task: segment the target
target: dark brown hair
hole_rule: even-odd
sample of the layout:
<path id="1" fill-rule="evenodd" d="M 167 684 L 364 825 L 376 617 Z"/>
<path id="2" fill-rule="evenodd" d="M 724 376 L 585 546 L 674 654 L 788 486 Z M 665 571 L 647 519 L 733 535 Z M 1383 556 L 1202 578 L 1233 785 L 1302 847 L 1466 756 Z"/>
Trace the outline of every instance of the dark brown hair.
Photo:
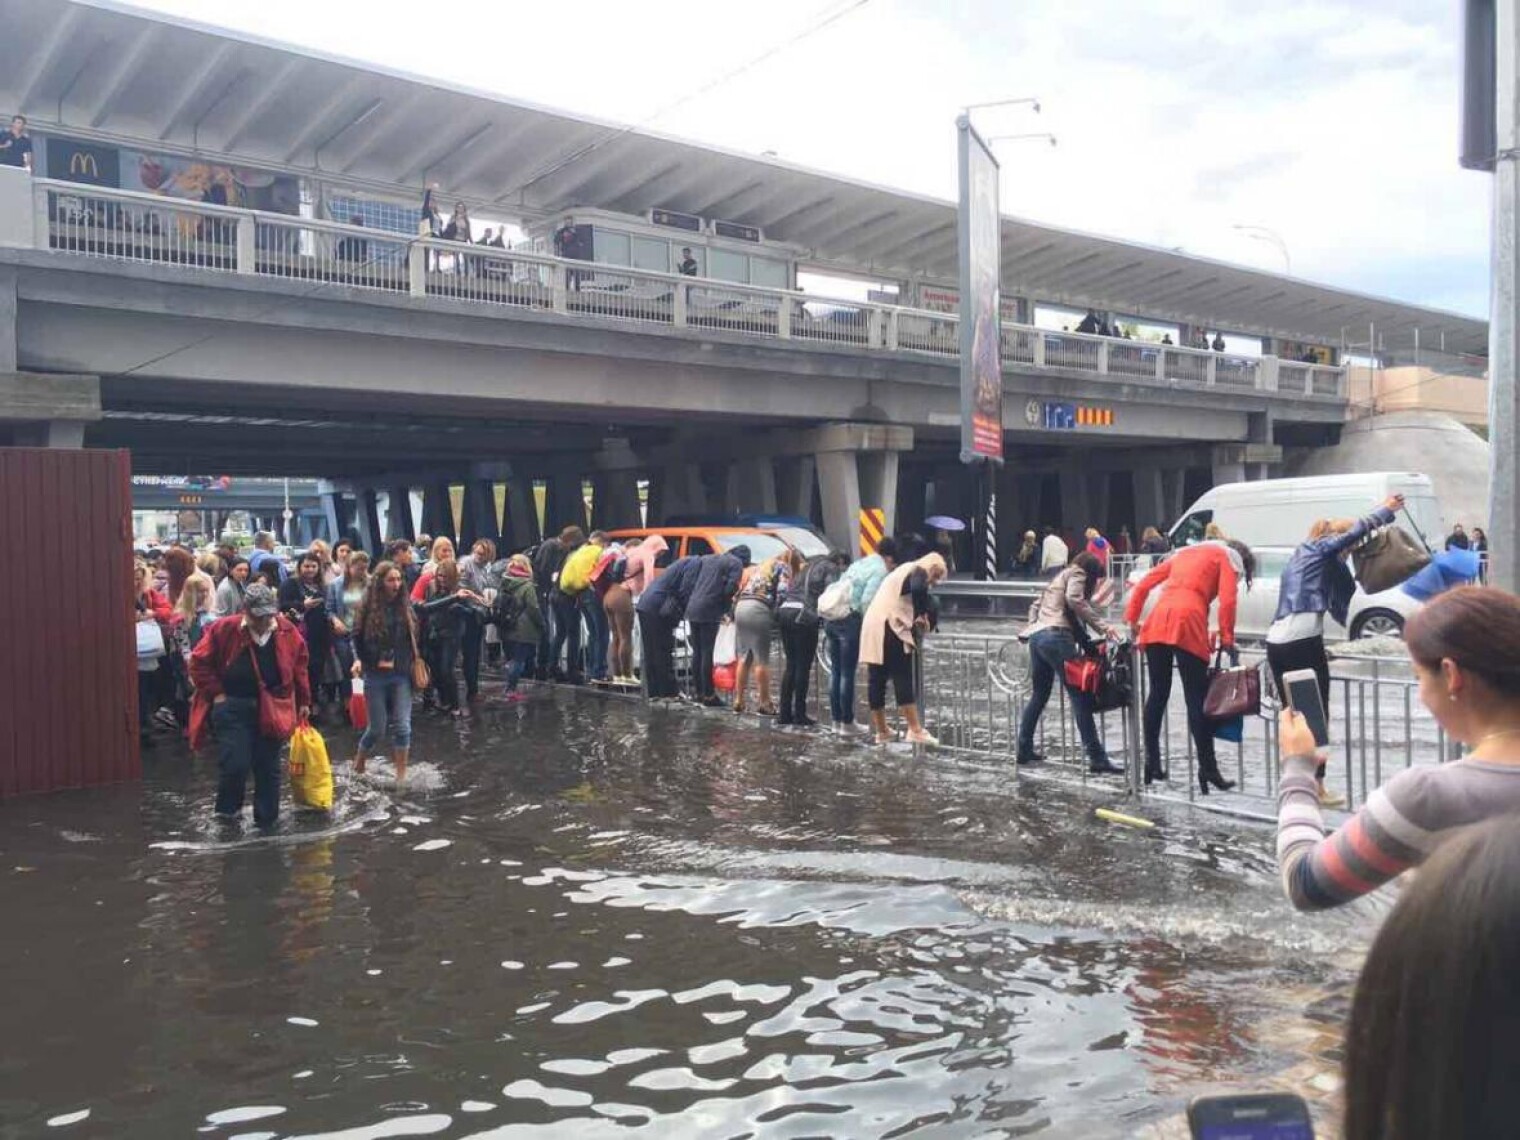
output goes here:
<path id="1" fill-rule="evenodd" d="M 1436 597 L 1407 622 L 1404 640 L 1411 657 L 1425 669 L 1438 670 L 1443 659 L 1449 659 L 1484 682 L 1497 693 L 1510 697 L 1520 696 L 1520 598 L 1496 588 L 1471 586 L 1458 588 Z"/>
<path id="2" fill-rule="evenodd" d="M 366 586 L 365 592 L 355 624 L 363 630 L 365 638 L 371 646 L 378 646 L 384 643 L 387 630 L 387 606 L 395 610 L 410 631 L 414 620 L 405 575 L 395 563 L 388 561 L 380 561 Z M 384 595 L 384 581 L 392 570 L 401 574 L 402 584 L 395 601 L 388 601 Z"/>
<path id="3" fill-rule="evenodd" d="M 1084 550 L 1078 553 L 1072 560 L 1071 566 L 1084 570 L 1086 578 L 1084 596 L 1089 599 L 1093 596 L 1103 579 L 1104 575 L 1102 565 L 1094 554 Z"/>
<path id="4" fill-rule="evenodd" d="M 1428 1137 L 1471 1138 L 1511 1135 L 1520 1116 L 1520 1083 L 1513 1080 L 1520 1034 L 1520 882 L 1520 817 L 1506 814 L 1469 829 L 1442 845 L 1407 887 L 1380 930 L 1359 978 L 1347 1028 L 1345 1063 L 1345 1140 L 1423 1140 Z"/>
<path id="5" fill-rule="evenodd" d="M 434 572 L 433 587 L 435 594 L 452 594 L 460 588 L 460 574 L 457 562 L 452 558 L 444 558 L 438 562 Z"/>

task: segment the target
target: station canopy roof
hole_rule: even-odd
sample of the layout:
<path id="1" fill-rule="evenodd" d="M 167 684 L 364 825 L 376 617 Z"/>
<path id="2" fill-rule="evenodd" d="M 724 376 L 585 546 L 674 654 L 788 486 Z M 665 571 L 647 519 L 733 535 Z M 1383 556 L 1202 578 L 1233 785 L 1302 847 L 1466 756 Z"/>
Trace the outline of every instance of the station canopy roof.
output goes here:
<path id="1" fill-rule="evenodd" d="M 30 115 L 34 129 L 169 151 L 186 151 L 385 193 L 412 195 L 436 180 L 447 202 L 463 197 L 480 213 L 534 220 L 581 206 L 638 215 L 656 207 L 762 227 L 766 237 L 807 250 L 804 261 L 820 268 L 890 279 L 915 274 L 951 282 L 957 274 L 956 210 L 953 203 L 577 115 L 100 0 L 0 0 L 0 104 Z M 1005 289 L 1038 300 L 1332 344 L 1366 341 L 1369 325 L 1388 343 L 1443 345 L 1451 352 L 1487 353 L 1487 324 L 1484 320 L 1132 243 L 1004 217 L 1001 230 Z"/>

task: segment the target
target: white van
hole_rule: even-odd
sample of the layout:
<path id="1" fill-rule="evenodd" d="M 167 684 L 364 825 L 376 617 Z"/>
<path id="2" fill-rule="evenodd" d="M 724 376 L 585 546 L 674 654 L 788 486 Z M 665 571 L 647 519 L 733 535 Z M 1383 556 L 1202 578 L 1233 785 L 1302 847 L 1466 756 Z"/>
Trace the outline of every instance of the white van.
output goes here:
<path id="1" fill-rule="evenodd" d="M 1199 498 L 1173 527 L 1169 537 L 1174 548 L 1202 541 L 1208 523 L 1218 523 L 1227 537 L 1239 540 L 1252 547 L 1295 547 L 1306 539 L 1313 523 L 1320 518 L 1358 518 L 1368 514 L 1391 495 L 1402 494 L 1413 522 L 1432 549 L 1439 549 L 1445 535 L 1445 522 L 1430 478 L 1420 473 L 1386 472 L 1244 482 L 1218 485 Z M 1401 515 L 1398 523 L 1409 531 L 1411 521 Z"/>

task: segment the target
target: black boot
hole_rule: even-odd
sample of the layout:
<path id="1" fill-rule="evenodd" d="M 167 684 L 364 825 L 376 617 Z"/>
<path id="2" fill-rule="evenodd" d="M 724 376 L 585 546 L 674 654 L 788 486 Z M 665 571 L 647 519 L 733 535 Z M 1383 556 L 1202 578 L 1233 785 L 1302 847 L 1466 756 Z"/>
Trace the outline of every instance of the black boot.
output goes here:
<path id="1" fill-rule="evenodd" d="M 1219 771 L 1216 763 L 1214 767 L 1207 769 L 1200 767 L 1199 772 L 1200 792 L 1203 796 L 1208 794 L 1211 786 L 1220 791 L 1231 791 L 1235 786 L 1235 782 L 1224 778 Z"/>

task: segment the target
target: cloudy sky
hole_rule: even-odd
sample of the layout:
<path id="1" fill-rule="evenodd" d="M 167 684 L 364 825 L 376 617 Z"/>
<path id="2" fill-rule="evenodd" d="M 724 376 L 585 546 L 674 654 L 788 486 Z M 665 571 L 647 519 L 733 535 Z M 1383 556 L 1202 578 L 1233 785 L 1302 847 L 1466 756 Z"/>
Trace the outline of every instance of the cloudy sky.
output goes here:
<path id="1" fill-rule="evenodd" d="M 1487 314 L 1488 178 L 1457 167 L 1459 7 L 1453 0 L 1087 0 L 1077 4 L 1047 0 L 667 0 L 454 1 L 433 7 L 338 0 L 265 0 L 247 7 L 194 0 L 137 0 L 148 7 L 534 101 L 755 153 L 770 150 L 789 161 L 946 198 L 954 195 L 954 117 L 964 104 L 1037 94 L 1045 110 L 995 110 L 977 114 L 984 133 L 1054 131 L 1060 145 L 1025 142 L 1002 145 L 1004 212 L 1278 271 L 1285 265 L 1280 248 L 1232 227 L 1263 226 L 1282 236 L 1296 275 L 1475 315 Z M 835 13 L 841 18 L 705 94 L 660 111 Z"/>

